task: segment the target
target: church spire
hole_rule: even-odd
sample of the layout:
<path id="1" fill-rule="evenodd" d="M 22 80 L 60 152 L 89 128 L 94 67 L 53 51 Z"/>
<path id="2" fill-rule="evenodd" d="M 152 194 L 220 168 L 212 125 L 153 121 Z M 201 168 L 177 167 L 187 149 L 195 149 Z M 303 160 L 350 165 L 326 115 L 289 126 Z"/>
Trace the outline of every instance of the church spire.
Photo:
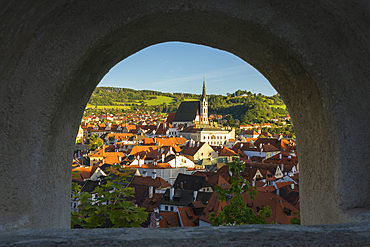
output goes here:
<path id="1" fill-rule="evenodd" d="M 205 74 L 203 77 L 203 90 L 202 99 L 205 99 L 206 98 L 206 94 L 205 81 Z"/>
<path id="2" fill-rule="evenodd" d="M 206 93 L 205 82 L 205 76 L 203 76 L 203 93 L 201 97 L 200 106 L 200 114 L 199 119 L 200 124 L 208 124 L 208 105 Z"/>

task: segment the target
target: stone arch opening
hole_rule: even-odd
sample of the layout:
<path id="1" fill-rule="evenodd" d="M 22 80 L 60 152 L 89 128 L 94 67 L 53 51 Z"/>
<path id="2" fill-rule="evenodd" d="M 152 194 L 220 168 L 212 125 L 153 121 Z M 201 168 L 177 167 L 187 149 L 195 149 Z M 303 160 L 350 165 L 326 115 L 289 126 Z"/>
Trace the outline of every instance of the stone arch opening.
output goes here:
<path id="1" fill-rule="evenodd" d="M 108 4 L 97 1 L 62 2 L 57 4 L 32 2 L 19 6 L 7 0 L 0 5 L 4 11 L 0 17 L 13 24 L 4 28 L 4 40 L 1 44 L 5 62 L 1 63 L 1 87 L 0 98 L 3 108 L 0 112 L 3 141 L 0 146 L 5 164 L 11 165 L 15 156 L 22 161 L 11 170 L 2 166 L 0 171 L 7 177 L 1 195 L 1 211 L 0 226 L 4 228 L 68 228 L 70 213 L 70 160 L 73 142 L 83 110 L 93 90 L 104 75 L 117 63 L 135 52 L 154 44 L 167 41 L 180 41 L 200 44 L 227 51 L 239 57 L 259 70 L 271 83 L 281 95 L 289 110 L 295 125 L 301 168 L 301 212 L 303 224 L 337 223 L 354 221 L 360 214 L 355 209 L 365 211 L 370 205 L 370 181 L 356 178 L 360 172 L 365 178 L 370 175 L 369 152 L 366 147 L 357 145 L 369 139 L 370 133 L 365 127 L 369 123 L 370 85 L 365 83 L 370 77 L 369 67 L 370 55 L 368 25 L 369 4 L 356 1 L 301 3 L 286 3 L 282 0 L 279 5 L 272 1 L 250 1 L 242 3 L 238 1 L 190 1 L 183 3 L 179 1 L 144 2 L 128 4 L 120 1 Z M 22 146 L 10 146 L 13 140 L 22 140 Z M 28 173 L 20 173 L 26 166 Z"/>

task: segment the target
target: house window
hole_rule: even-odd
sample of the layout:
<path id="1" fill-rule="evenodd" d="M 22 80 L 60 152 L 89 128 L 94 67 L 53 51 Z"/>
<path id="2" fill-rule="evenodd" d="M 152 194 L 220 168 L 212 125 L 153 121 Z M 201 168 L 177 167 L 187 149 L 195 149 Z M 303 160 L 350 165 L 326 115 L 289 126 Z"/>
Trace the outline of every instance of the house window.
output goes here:
<path id="1" fill-rule="evenodd" d="M 168 206 L 165 206 L 165 211 L 168 211 Z"/>
<path id="2" fill-rule="evenodd" d="M 174 207 L 172 205 L 170 208 L 170 211 L 174 211 Z"/>

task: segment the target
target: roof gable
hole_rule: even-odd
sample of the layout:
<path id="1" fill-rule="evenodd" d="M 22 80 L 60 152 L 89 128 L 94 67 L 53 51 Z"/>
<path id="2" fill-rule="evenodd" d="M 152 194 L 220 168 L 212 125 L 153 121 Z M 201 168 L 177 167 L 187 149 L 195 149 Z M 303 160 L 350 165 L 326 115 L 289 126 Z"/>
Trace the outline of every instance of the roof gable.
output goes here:
<path id="1" fill-rule="evenodd" d="M 182 101 L 177 111 L 173 120 L 173 122 L 190 122 L 194 120 L 199 113 L 200 103 L 200 101 L 184 101 L 183 103 Z"/>

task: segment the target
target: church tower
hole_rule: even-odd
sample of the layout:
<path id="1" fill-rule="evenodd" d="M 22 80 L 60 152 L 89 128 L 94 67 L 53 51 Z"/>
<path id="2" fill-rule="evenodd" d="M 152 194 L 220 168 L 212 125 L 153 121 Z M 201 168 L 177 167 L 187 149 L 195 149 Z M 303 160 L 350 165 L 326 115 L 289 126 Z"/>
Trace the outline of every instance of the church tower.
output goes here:
<path id="1" fill-rule="evenodd" d="M 203 77 L 203 92 L 200 101 L 200 113 L 199 120 L 200 124 L 208 124 L 208 105 L 206 92 L 205 83 L 205 77 Z"/>

